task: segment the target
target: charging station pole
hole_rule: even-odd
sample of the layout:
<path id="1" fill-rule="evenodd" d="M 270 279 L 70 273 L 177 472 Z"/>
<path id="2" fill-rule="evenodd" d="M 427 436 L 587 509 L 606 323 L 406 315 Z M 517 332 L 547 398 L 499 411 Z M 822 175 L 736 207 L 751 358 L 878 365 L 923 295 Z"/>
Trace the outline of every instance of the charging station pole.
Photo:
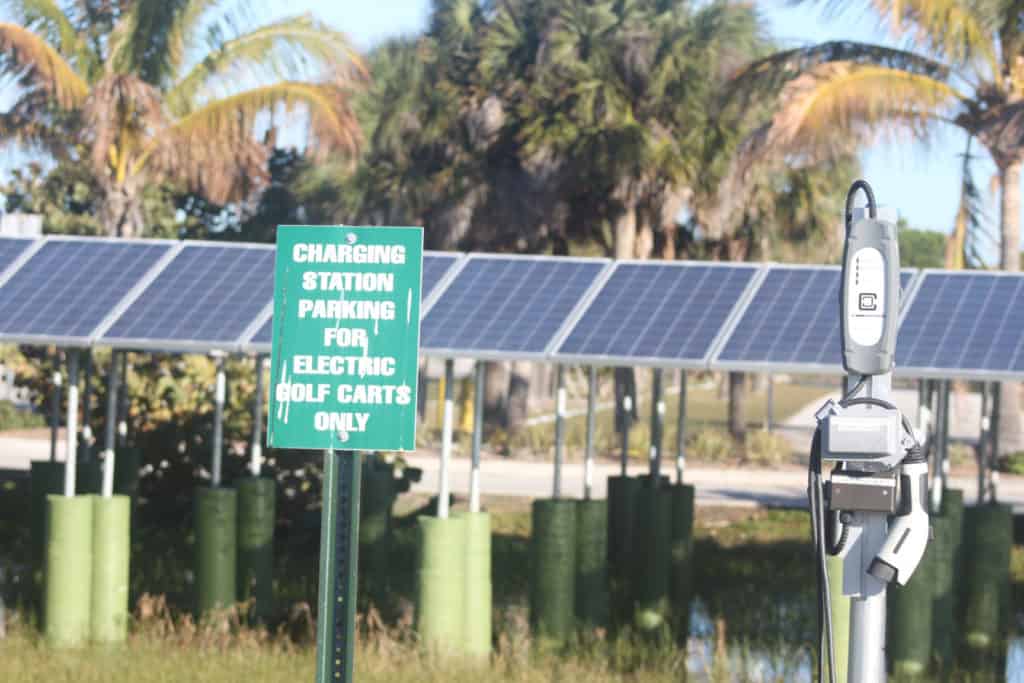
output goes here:
<path id="1" fill-rule="evenodd" d="M 813 442 L 808 491 L 821 587 L 820 603 L 824 611 L 829 663 L 834 663 L 826 554 L 839 555 L 843 568 L 842 593 L 850 599 L 848 683 L 883 683 L 886 679 L 886 591 L 890 582 L 906 585 L 921 560 L 928 542 L 927 462 L 909 422 L 891 402 L 893 369 L 900 302 L 899 257 L 895 214 L 879 215 L 870 187 L 863 181 L 856 181 L 848 194 L 840 308 L 843 367 L 851 377 L 839 403 L 829 400 L 816 415 L 819 425 Z M 851 210 L 852 197 L 860 189 L 868 196 L 868 210 Z M 834 464 L 827 487 L 822 484 L 823 462 Z M 822 680 L 826 661 L 822 658 L 818 678 Z M 835 679 L 834 667 L 830 667 L 833 683 Z"/>

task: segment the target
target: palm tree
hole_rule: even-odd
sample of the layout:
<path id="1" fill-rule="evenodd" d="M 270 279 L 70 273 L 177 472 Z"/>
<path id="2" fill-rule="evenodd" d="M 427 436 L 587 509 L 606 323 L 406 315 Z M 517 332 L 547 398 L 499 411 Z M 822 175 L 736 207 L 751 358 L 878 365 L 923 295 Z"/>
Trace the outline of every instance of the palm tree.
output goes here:
<path id="1" fill-rule="evenodd" d="M 64 7 L 55 0 L 7 0 L 7 10 L 18 23 L 0 23 L 0 72 L 19 85 L 14 105 L 0 120 L 0 139 L 38 148 L 59 158 L 80 158 L 88 162 L 102 191 L 100 217 L 105 233 L 126 237 L 138 236 L 145 228 L 141 193 L 147 185 L 168 181 L 220 203 L 242 199 L 264 179 L 276 115 L 301 110 L 308 124 L 307 147 L 316 153 L 355 150 L 360 140 L 359 127 L 349 104 L 351 89 L 366 78 L 364 66 L 344 35 L 306 15 L 291 17 L 239 32 L 233 28 L 239 23 L 219 10 L 217 0 L 80 0 Z M 256 138 L 261 129 L 271 135 L 264 143 Z"/>
<path id="2" fill-rule="evenodd" d="M 1011 271 L 1020 270 L 1021 173 L 1024 162 L 1024 23 L 1024 0 L 873 0 L 871 4 L 907 43 L 906 49 L 849 41 L 831 42 L 779 52 L 755 63 L 735 78 L 734 89 L 749 96 L 783 84 L 774 117 L 751 137 L 746 146 L 747 162 L 770 155 L 795 160 L 818 158 L 874 140 L 880 134 L 906 132 L 925 140 L 943 126 L 956 126 L 978 141 L 988 152 L 997 168 L 1000 193 L 1000 268 Z M 1000 451 L 1008 452 L 1020 449 L 1019 385 L 1004 382 L 1000 406 Z"/>

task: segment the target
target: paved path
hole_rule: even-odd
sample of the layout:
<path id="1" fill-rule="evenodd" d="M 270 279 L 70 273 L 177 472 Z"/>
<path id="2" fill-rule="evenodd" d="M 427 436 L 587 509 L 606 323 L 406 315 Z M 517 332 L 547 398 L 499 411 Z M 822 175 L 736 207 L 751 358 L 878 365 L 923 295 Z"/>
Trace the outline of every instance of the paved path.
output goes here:
<path id="1" fill-rule="evenodd" d="M 701 505 L 742 506 L 766 505 L 804 508 L 806 504 L 806 471 L 796 466 L 787 466 L 774 469 L 694 466 L 686 470 L 684 479 L 697 487 L 697 503 Z M 535 498 L 549 497 L 552 493 L 553 464 L 542 462 L 485 458 L 481 466 L 481 489 L 486 494 Z M 437 494 L 439 461 L 436 455 L 415 454 L 406 458 L 410 465 L 424 469 L 422 481 L 412 487 L 415 492 Z M 1024 477 L 1002 475 L 999 488 L 1001 501 L 1012 503 L 1017 511 L 1024 511 Z M 562 496 L 581 497 L 583 489 L 583 468 L 581 463 L 569 463 L 562 468 Z M 470 459 L 460 457 L 453 459 L 450 468 L 451 491 L 460 497 L 468 495 Z M 598 498 L 606 497 L 606 478 L 619 472 L 618 464 L 603 462 L 595 465 L 593 495 Z M 976 479 L 970 474 L 952 478 L 952 486 L 964 490 L 966 502 L 973 503 L 976 497 Z M 630 475 L 646 472 L 646 465 L 635 464 L 629 468 Z M 669 470 L 665 473 L 675 475 L 669 462 Z"/>

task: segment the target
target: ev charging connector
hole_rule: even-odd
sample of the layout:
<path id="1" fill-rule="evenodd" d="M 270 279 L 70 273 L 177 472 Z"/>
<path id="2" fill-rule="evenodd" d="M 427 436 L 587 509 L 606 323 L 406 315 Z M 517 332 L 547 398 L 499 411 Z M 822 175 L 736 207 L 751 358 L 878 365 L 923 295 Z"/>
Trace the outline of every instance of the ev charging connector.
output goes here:
<path id="1" fill-rule="evenodd" d="M 839 403 L 830 400 L 817 412 L 818 426 L 812 446 L 808 493 L 812 518 L 829 663 L 833 664 L 832 629 L 825 553 L 843 558 L 843 594 L 851 598 L 851 612 L 848 683 L 880 683 L 885 680 L 885 593 L 888 582 L 906 583 L 917 568 L 929 539 L 927 464 L 909 422 L 890 401 L 900 300 L 899 255 L 896 224 L 890 215 L 880 217 L 869 185 L 860 179 L 851 186 L 846 203 L 846 235 L 839 303 L 843 364 L 854 385 Z M 850 205 L 858 189 L 868 196 L 868 209 L 855 214 Z M 822 466 L 826 461 L 834 464 L 827 487 L 823 482 Z M 824 658 L 819 658 L 819 681 L 823 677 Z M 834 683 L 836 667 L 828 666 Z"/>

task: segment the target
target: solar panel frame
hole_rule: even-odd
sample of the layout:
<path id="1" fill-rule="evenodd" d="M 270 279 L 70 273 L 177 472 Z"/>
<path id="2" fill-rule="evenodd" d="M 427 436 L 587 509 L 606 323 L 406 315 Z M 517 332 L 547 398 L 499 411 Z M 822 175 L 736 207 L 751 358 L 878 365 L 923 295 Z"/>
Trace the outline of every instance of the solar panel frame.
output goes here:
<path id="1" fill-rule="evenodd" d="M 607 258 L 491 253 L 469 253 L 459 262 L 458 272 L 450 273 L 444 288 L 431 303 L 431 308 L 421 313 L 421 321 L 425 319 L 456 280 L 459 274 L 475 260 L 509 260 L 570 262 L 598 264 L 604 266 L 598 272 L 591 283 L 541 351 L 504 351 L 492 349 L 465 349 L 421 346 L 421 356 L 441 358 L 466 358 L 488 361 L 548 361 L 555 343 L 562 337 L 568 325 L 578 319 L 583 307 L 591 300 L 610 273 L 613 261 Z"/>
<path id="2" fill-rule="evenodd" d="M 707 368 L 718 371 L 771 373 L 820 374 L 842 376 L 847 374 L 843 368 L 841 362 L 834 364 L 824 363 L 733 360 L 722 359 L 721 357 L 737 328 L 762 287 L 772 272 L 787 270 L 820 270 L 841 272 L 841 266 L 821 264 L 765 263 L 763 274 L 748 300 L 732 321 L 731 325 L 724 330 L 719 340 L 719 344 L 710 357 Z M 901 274 L 908 274 L 911 278 L 903 292 L 898 320 L 898 326 L 909 308 L 917 289 L 921 274 L 919 270 L 911 268 L 901 268 Z"/>
<path id="3" fill-rule="evenodd" d="M 450 263 L 434 288 L 427 296 L 421 300 L 421 321 L 430 306 L 434 303 L 460 269 L 459 264 L 465 261 L 466 254 L 459 252 L 453 252 L 429 250 L 423 252 L 424 262 L 428 257 L 450 259 Z M 268 305 L 247 329 L 239 339 L 238 344 L 239 348 L 245 353 L 263 354 L 270 353 L 272 349 L 272 343 L 255 341 L 256 336 L 265 324 L 270 322 L 273 312 L 273 298 Z"/>
<path id="4" fill-rule="evenodd" d="M 600 287 L 591 292 L 585 305 L 556 339 L 549 357 L 552 362 L 564 364 L 595 365 L 604 367 L 621 365 L 670 369 L 706 369 L 708 360 L 716 348 L 722 333 L 729 328 L 732 321 L 745 306 L 763 276 L 763 264 L 748 263 L 682 260 L 658 260 L 620 259 L 614 261 L 604 275 Z M 715 268 L 752 270 L 752 275 L 739 298 L 734 302 L 720 329 L 714 335 L 705 354 L 700 359 L 604 354 L 594 354 L 559 351 L 620 267 L 627 265 L 645 267 L 706 267 L 711 266 Z"/>
<path id="5" fill-rule="evenodd" d="M 130 296 L 125 299 L 97 331 L 95 337 L 95 344 L 119 350 L 131 349 L 135 350 L 192 353 L 227 352 L 241 352 L 241 341 L 248 334 L 253 335 L 259 329 L 257 323 L 269 308 L 272 312 L 273 300 L 272 287 L 268 293 L 267 302 L 261 306 L 259 312 L 243 329 L 240 335 L 230 340 L 166 339 L 155 337 L 119 337 L 107 336 L 118 321 L 145 292 L 173 263 L 175 259 L 187 249 L 223 248 L 265 251 L 273 251 L 276 247 L 271 244 L 242 242 L 225 242 L 206 240 L 189 240 L 178 243 L 173 255 L 159 272 L 153 273 L 143 286 L 133 289 Z M 267 275 L 272 278 L 273 274 L 271 270 Z"/>
<path id="6" fill-rule="evenodd" d="M 958 379 L 984 381 L 1009 381 L 1024 380 L 1024 371 L 986 369 L 982 368 L 955 368 L 927 366 L 897 365 L 895 372 L 896 376 L 908 379 Z M 914 298 L 909 301 L 901 316 L 900 322 L 901 328 L 917 299 L 917 295 L 924 289 L 929 275 L 945 275 L 968 278 L 980 275 L 1024 279 L 1024 273 L 1000 271 L 952 270 L 933 268 L 926 268 L 920 272 Z"/>
<path id="7" fill-rule="evenodd" d="M 0 283 L 0 291 L 18 275 L 26 264 L 50 243 L 75 242 L 94 244 L 109 243 L 121 245 L 155 245 L 168 247 L 167 252 L 160 256 L 153 264 L 128 290 L 111 309 L 86 335 L 59 335 L 0 332 L 0 342 L 33 345 L 54 345 L 67 348 L 87 348 L 94 345 L 97 330 L 101 329 L 114 311 L 120 307 L 128 295 L 160 273 L 176 251 L 174 242 L 170 240 L 143 238 L 133 239 L 128 242 L 120 238 L 106 237 L 90 237 L 71 235 L 48 235 L 37 241 L 37 245 L 27 255 L 23 254 L 16 268 L 9 269 Z"/>

